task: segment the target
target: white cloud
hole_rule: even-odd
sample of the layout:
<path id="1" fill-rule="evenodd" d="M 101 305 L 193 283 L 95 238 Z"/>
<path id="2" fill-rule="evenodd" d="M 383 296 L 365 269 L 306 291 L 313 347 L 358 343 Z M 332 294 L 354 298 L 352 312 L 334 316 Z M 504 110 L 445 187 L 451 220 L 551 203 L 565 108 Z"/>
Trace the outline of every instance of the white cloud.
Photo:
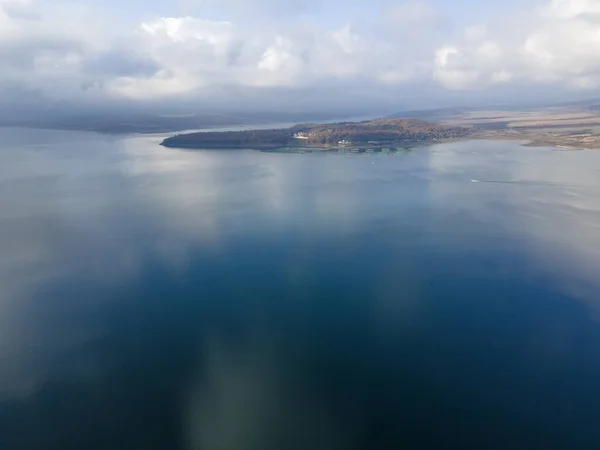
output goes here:
<path id="1" fill-rule="evenodd" d="M 51 98 L 124 98 L 134 100 L 166 99 L 184 95 L 201 96 L 231 88 L 260 88 L 265 96 L 271 88 L 306 88 L 329 83 L 333 80 L 361 83 L 371 86 L 405 84 L 423 71 L 424 52 L 417 65 L 408 57 L 412 44 L 385 33 L 375 32 L 360 20 L 347 20 L 343 26 L 316 25 L 297 20 L 283 28 L 276 20 L 253 27 L 253 17 L 241 18 L 237 16 L 237 21 L 203 19 L 196 17 L 160 17 L 141 22 L 134 30 L 122 26 L 106 27 L 112 20 L 83 5 L 61 0 L 0 0 L 0 56 L 3 68 L 0 78 L 0 88 L 10 85 L 37 92 Z M 429 22 L 434 10 L 421 2 L 395 6 L 396 20 Z M 311 2 L 282 2 L 278 8 L 299 13 L 313 10 Z M 273 6 L 274 2 L 266 0 L 259 4 L 266 10 Z"/>
<path id="2" fill-rule="evenodd" d="M 391 2 L 384 6 L 385 16 L 386 20 L 394 26 L 398 27 L 402 27 L 402 31 L 408 29 L 411 31 L 423 29 L 423 25 L 427 25 L 425 28 L 444 26 L 444 18 L 438 9 L 429 3 L 417 0 L 410 0 L 403 2 Z"/>
<path id="3" fill-rule="evenodd" d="M 591 89 L 600 85 L 600 0 L 553 0 L 541 8 L 529 12 L 522 18 L 502 18 L 502 22 L 469 27 L 465 29 L 464 36 L 459 42 L 440 47 L 436 53 L 434 75 L 445 87 L 452 89 L 474 89 L 489 88 L 495 84 L 516 81 L 541 84 L 555 84 L 558 88 Z"/>
<path id="4" fill-rule="evenodd" d="M 451 89 L 462 89 L 473 85 L 479 77 L 479 73 L 473 69 L 469 70 L 466 63 L 463 62 L 464 58 L 463 51 L 454 46 L 445 46 L 438 49 L 435 54 L 435 68 L 434 77 L 444 85 Z"/>
<path id="5" fill-rule="evenodd" d="M 230 22 L 218 22 L 186 17 L 182 18 L 163 18 L 141 24 L 135 35 L 135 43 L 138 53 L 161 68 L 152 76 L 124 76 L 112 80 L 109 86 L 112 92 L 134 98 L 153 98 L 187 93 L 199 93 L 232 86 L 269 88 L 286 87 L 306 87 L 333 79 L 354 80 L 374 84 L 384 83 L 391 84 L 406 83 L 416 72 L 412 62 L 398 55 L 399 46 L 389 46 L 378 37 L 362 35 L 350 22 L 338 29 L 317 28 L 305 25 L 284 30 L 268 29 L 263 30 L 249 29 Z"/>
<path id="6" fill-rule="evenodd" d="M 313 0 L 257 0 L 195 1 L 194 15 L 187 16 L 130 18 L 125 22 L 91 4 L 64 0 L 0 0 L 0 95 L 9 92 L 34 92 L 43 97 L 61 100 L 176 100 L 180 98 L 232 98 L 245 92 L 257 102 L 278 99 L 282 89 L 304 99 L 312 96 L 322 102 L 322 92 L 333 92 L 332 87 L 339 86 L 337 97 L 331 96 L 329 102 L 342 101 L 338 94 L 345 89 L 349 97 L 360 91 L 388 95 L 394 87 L 396 100 L 412 93 L 418 83 L 432 83 L 450 90 L 495 89 L 499 86 L 530 84 L 549 85 L 562 89 L 589 90 L 600 85 L 600 0 L 552 0 L 517 17 L 498 17 L 483 23 L 467 26 L 457 35 L 450 19 L 430 3 L 418 0 L 396 1 L 376 0 L 368 10 L 351 3 L 346 6 L 319 5 Z"/>
<path id="7" fill-rule="evenodd" d="M 67 100 L 83 95 L 83 87 L 103 82 L 103 78 L 97 73 L 91 73 L 87 70 L 97 71 L 98 67 L 88 67 L 87 62 L 100 61 L 102 55 L 112 52 L 111 45 L 111 38 L 106 26 L 106 16 L 101 13 L 71 2 L 43 0 L 36 1 L 22 0 L 0 0 L 0 100 L 15 89 L 24 92 L 35 92 L 48 99 Z"/>
<path id="8" fill-rule="evenodd" d="M 292 44 L 289 40 L 278 36 L 275 43 L 269 47 L 267 49 L 262 56 L 258 65 L 258 69 L 274 72 L 278 71 L 288 65 L 290 61 L 294 60 L 294 56 L 291 53 Z"/>
<path id="9" fill-rule="evenodd" d="M 600 14 L 600 3 L 596 0 L 551 0 L 549 4 L 541 10 L 543 15 L 550 18 L 567 19 L 574 19 L 582 16 Z"/>
<path id="10" fill-rule="evenodd" d="M 40 18 L 38 14 L 35 10 L 34 6 L 31 0 L 0 0 L 0 23 L 1 25 L 3 16 L 6 18 L 20 18 L 33 19 Z"/>

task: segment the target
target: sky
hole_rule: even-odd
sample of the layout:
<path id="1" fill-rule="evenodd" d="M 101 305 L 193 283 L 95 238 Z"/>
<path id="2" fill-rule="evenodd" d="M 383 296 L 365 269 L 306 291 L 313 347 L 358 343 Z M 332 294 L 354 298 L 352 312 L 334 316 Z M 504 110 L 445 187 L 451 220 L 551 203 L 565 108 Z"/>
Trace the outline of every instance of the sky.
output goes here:
<path id="1" fill-rule="evenodd" d="M 161 105 L 183 104 L 208 110 L 302 108 L 306 109 L 380 107 L 387 110 L 450 105 L 533 100 L 551 102 L 596 96 L 600 86 L 600 0 L 429 0 L 65 0 L 0 0 L 0 103 L 28 102 L 33 105 L 78 104 L 95 108 L 136 104 L 160 109 Z"/>

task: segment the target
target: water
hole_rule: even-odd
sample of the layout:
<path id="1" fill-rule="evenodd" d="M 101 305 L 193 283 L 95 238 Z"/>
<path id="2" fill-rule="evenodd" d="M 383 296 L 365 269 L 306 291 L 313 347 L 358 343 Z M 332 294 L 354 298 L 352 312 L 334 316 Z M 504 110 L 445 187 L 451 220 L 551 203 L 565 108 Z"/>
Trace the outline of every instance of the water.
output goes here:
<path id="1" fill-rule="evenodd" d="M 477 141 L 438 145 L 396 155 L 278 154 L 249 151 L 182 151 L 158 147 L 159 137 L 115 137 L 84 133 L 7 129 L 0 131 L 0 442 L 1 450 L 164 450 L 543 449 L 591 449 L 600 446 L 600 279 L 600 153 L 526 148 L 514 143 Z"/>

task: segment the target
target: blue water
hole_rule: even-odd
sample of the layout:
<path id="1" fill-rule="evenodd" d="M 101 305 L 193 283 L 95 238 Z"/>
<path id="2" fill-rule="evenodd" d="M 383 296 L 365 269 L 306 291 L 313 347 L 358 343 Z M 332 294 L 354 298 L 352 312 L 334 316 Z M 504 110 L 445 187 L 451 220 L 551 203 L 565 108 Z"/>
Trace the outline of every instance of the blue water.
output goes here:
<path id="1" fill-rule="evenodd" d="M 593 449 L 600 446 L 600 152 L 528 148 L 509 142 L 475 141 L 437 145 L 395 155 L 277 154 L 252 151 L 183 151 L 158 147 L 159 137 L 119 137 L 70 132 L 0 129 L 0 450 L 170 450 Z"/>

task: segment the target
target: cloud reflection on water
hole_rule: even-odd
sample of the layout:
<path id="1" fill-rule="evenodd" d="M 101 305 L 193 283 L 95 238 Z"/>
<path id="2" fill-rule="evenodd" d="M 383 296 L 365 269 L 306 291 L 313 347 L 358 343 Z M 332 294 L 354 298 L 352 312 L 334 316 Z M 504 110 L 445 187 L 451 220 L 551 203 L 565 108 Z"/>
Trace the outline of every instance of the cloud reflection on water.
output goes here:
<path id="1" fill-rule="evenodd" d="M 505 287 L 510 295 L 540 294 L 554 287 L 595 307 L 600 260 L 599 201 L 595 187 L 471 183 L 471 178 L 595 184 L 597 154 L 592 152 L 565 153 L 519 147 L 513 143 L 481 142 L 444 144 L 383 160 L 339 155 L 292 155 L 239 151 L 178 151 L 157 146 L 155 136 L 107 140 L 91 134 L 88 141 L 63 142 L 54 147 L 13 147 L 3 150 L 0 177 L 12 190 L 0 192 L 0 247 L 10 250 L 0 255 L 0 360 L 0 393 L 8 399 L 19 393 L 18 405 L 55 405 L 54 393 L 66 391 L 65 408 L 92 405 L 121 417 L 117 405 L 130 404 L 142 425 L 184 411 L 193 447 L 237 449 L 248 431 L 256 443 L 294 439 L 298 448 L 344 449 L 358 438 L 344 430 L 375 427 L 376 419 L 361 416 L 360 411 L 390 402 L 388 414 L 404 414 L 397 401 L 418 390 L 424 374 L 444 386 L 467 360 L 463 354 L 428 360 L 424 349 L 455 349 L 462 336 L 453 336 L 455 323 L 495 343 L 465 311 L 470 311 L 490 329 L 503 329 L 488 316 L 510 317 L 510 307 L 527 316 L 523 304 L 503 302 L 502 292 L 485 291 Z M 519 341 L 544 363 L 559 354 L 566 365 L 577 339 L 576 318 L 558 319 L 539 313 L 537 333 L 528 334 L 526 316 L 497 352 L 500 356 Z M 166 402 L 156 417 L 144 409 L 135 387 Z M 387 375 L 405 372 L 405 384 L 395 392 Z M 482 359 L 495 357 L 468 341 L 465 345 Z M 124 432 L 137 445 L 147 438 L 133 430 Z M 83 386 L 79 405 L 71 384 L 76 380 Z M 495 308 L 487 315 L 477 309 L 486 300 Z M 95 430 L 104 437 L 112 431 L 110 422 Z M 184 432 L 171 423 L 166 433 Z M 434 418 L 416 405 L 420 417 Z M 185 406 L 175 400 L 183 389 Z M 77 421 L 78 414 L 68 410 L 66 416 Z M 416 419 L 404 416 L 406 427 Z M 531 371 L 540 367 L 518 363 Z M 292 419 L 302 417 L 304 428 Z"/>

